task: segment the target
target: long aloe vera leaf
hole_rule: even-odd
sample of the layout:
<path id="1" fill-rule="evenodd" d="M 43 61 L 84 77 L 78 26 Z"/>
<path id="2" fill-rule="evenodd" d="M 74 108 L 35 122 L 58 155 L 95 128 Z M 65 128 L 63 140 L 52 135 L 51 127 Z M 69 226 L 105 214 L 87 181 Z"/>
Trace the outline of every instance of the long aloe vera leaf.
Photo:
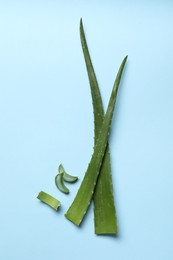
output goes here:
<path id="1" fill-rule="evenodd" d="M 94 200 L 94 214 L 95 234 L 117 234 L 118 231 L 117 224 L 116 210 L 115 210 L 113 190 L 111 170 L 110 159 L 110 154 L 109 145 L 108 143 L 102 163 L 98 179 L 93 198 Z M 100 92 L 99 87 L 95 73 L 90 56 L 83 27 L 82 18 L 80 24 L 80 34 L 82 47 L 89 79 L 90 86 L 92 98 L 94 117 L 94 129 L 95 135 L 94 139 L 95 145 L 99 134 L 99 131 L 102 125 L 104 117 L 104 111 Z"/>
<path id="2" fill-rule="evenodd" d="M 114 109 L 119 85 L 124 67 L 127 59 L 127 55 L 123 60 L 118 72 L 113 88 L 111 95 L 106 113 L 98 136 L 92 157 L 82 182 L 75 198 L 65 215 L 67 219 L 71 221 L 75 224 L 79 226 L 82 221 L 87 210 L 89 206 L 93 195 L 97 180 L 100 170 L 102 162 L 107 145 L 113 114 Z"/>

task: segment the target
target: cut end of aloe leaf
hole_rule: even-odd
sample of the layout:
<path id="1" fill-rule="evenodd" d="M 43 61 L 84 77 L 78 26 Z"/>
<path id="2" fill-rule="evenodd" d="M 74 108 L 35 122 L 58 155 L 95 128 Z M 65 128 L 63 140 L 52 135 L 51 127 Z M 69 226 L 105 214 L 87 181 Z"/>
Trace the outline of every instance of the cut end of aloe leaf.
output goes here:
<path id="1" fill-rule="evenodd" d="M 82 220 L 79 221 L 78 219 L 73 217 L 74 216 L 69 214 L 71 213 L 66 212 L 66 214 L 64 216 L 70 221 L 77 226 L 80 226 L 80 224 Z"/>
<path id="2" fill-rule="evenodd" d="M 60 207 L 61 204 L 60 201 L 59 201 L 55 198 L 50 195 L 49 194 L 42 191 L 38 194 L 37 198 L 44 203 L 56 210 Z"/>
<path id="3" fill-rule="evenodd" d="M 118 228 L 115 222 L 114 228 L 111 224 L 110 226 L 109 223 L 105 223 L 105 226 L 102 227 L 98 226 L 100 227 L 95 226 L 95 234 L 98 235 L 117 235 L 118 233 Z"/>

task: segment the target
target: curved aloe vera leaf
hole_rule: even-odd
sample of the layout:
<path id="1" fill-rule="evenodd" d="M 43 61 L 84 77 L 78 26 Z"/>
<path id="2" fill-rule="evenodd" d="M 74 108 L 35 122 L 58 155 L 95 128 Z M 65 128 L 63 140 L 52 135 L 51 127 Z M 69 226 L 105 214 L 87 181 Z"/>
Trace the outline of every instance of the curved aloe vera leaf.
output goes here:
<path id="1" fill-rule="evenodd" d="M 72 183 L 78 180 L 78 177 L 77 176 L 73 176 L 67 173 L 64 168 L 62 164 L 60 164 L 58 168 L 59 173 L 63 173 L 63 177 L 64 181 L 71 183 Z"/>
<path id="2" fill-rule="evenodd" d="M 51 207 L 56 210 L 58 209 L 60 205 L 60 201 L 59 201 L 47 193 L 46 193 L 42 191 L 38 194 L 37 199 L 38 197 L 38 199 Z"/>
<path id="3" fill-rule="evenodd" d="M 109 145 L 108 143 L 102 163 L 99 176 L 93 197 L 94 201 L 94 212 L 95 234 L 117 234 L 118 230 L 117 225 L 117 220 L 115 207 L 114 202 L 113 190 L 111 170 L 110 160 Z M 87 44 L 83 27 L 82 18 L 80 24 L 80 34 L 82 47 L 88 74 L 91 92 L 92 98 L 94 117 L 94 123 L 95 139 L 94 137 L 95 144 L 101 127 L 103 122 L 104 117 L 104 113 L 101 95 L 100 92 L 97 80 L 95 73 L 90 56 Z"/>
<path id="4" fill-rule="evenodd" d="M 56 175 L 55 178 L 55 183 L 58 189 L 62 192 L 68 194 L 69 193 L 69 189 L 64 185 L 63 174 L 64 173 L 60 173 Z"/>
<path id="5" fill-rule="evenodd" d="M 97 180 L 100 170 L 102 162 L 107 145 L 113 114 L 114 109 L 119 85 L 123 70 L 124 67 L 127 59 L 127 55 L 123 60 L 118 72 L 113 88 L 104 120 L 94 148 L 94 152 L 92 156 L 91 160 L 89 164 L 83 180 L 75 198 L 65 215 L 67 219 L 68 219 L 77 225 L 80 225 L 89 206 L 93 195 Z"/>

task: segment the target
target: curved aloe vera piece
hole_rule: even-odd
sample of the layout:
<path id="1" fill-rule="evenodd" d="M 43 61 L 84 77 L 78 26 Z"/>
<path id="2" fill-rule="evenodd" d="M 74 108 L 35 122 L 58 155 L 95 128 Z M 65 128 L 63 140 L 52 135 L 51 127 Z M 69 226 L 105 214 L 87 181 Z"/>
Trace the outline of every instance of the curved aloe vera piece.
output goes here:
<path id="1" fill-rule="evenodd" d="M 42 191 L 38 194 L 37 199 L 38 197 L 38 199 L 51 207 L 56 210 L 58 209 L 60 205 L 60 201 L 59 201 L 47 193 L 46 193 Z"/>
<path id="2" fill-rule="evenodd" d="M 117 228 L 117 220 L 115 207 L 114 202 L 113 190 L 111 170 L 110 160 L 109 145 L 108 143 L 102 163 L 99 176 L 93 197 L 94 201 L 94 212 L 95 234 L 117 234 L 118 229 Z M 90 56 L 87 44 L 83 27 L 82 18 L 80 24 L 80 34 L 82 47 L 88 74 L 91 92 L 92 98 L 94 117 L 94 123 L 95 139 L 94 137 L 95 144 L 101 127 L 103 122 L 104 117 L 104 113 L 101 95 L 95 73 Z"/>
<path id="3" fill-rule="evenodd" d="M 71 183 L 77 181 L 78 179 L 78 177 L 77 176 L 73 176 L 67 173 L 64 168 L 62 164 L 60 164 L 58 168 L 59 173 L 63 173 L 63 177 L 64 181 Z"/>
<path id="4" fill-rule="evenodd" d="M 62 192 L 68 194 L 69 193 L 69 189 L 65 186 L 63 178 L 63 173 L 60 173 L 56 175 L 55 178 L 55 183 L 58 189 Z"/>
<path id="5" fill-rule="evenodd" d="M 67 219 L 68 219 L 77 225 L 81 225 L 80 224 L 90 204 L 93 195 L 97 180 L 100 170 L 102 162 L 107 145 L 110 129 L 114 109 L 119 85 L 121 77 L 127 58 L 127 55 L 123 60 L 118 72 L 113 88 L 109 102 L 105 117 L 104 118 L 102 126 L 99 133 L 91 160 L 89 164 L 83 180 L 75 198 L 73 202 L 68 210 L 65 215 Z"/>

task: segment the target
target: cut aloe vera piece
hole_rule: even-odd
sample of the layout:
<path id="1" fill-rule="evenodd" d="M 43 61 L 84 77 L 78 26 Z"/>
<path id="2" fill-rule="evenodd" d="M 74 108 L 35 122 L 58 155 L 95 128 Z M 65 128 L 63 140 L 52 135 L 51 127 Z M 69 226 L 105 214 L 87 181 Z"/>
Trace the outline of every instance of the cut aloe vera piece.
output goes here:
<path id="1" fill-rule="evenodd" d="M 110 129 L 114 109 L 119 85 L 124 67 L 127 59 L 127 55 L 123 61 L 119 69 L 113 88 L 104 120 L 99 133 L 91 160 L 89 164 L 83 180 L 75 198 L 65 215 L 67 219 L 71 221 L 75 224 L 79 226 L 83 219 L 90 204 L 93 195 L 97 180 L 100 170 L 102 162 L 105 152 L 107 145 Z"/>
<path id="2" fill-rule="evenodd" d="M 62 164 L 60 164 L 58 168 L 59 173 L 62 173 L 63 175 L 64 182 L 65 181 L 71 183 L 75 182 L 79 179 L 78 178 L 77 176 L 73 176 L 67 173 L 64 168 Z"/>
<path id="3" fill-rule="evenodd" d="M 67 194 L 69 193 L 69 189 L 65 186 L 63 178 L 63 173 L 60 173 L 56 175 L 55 178 L 55 184 L 60 191 Z"/>
<path id="4" fill-rule="evenodd" d="M 114 202 L 113 190 L 111 170 L 110 160 L 109 145 L 108 143 L 102 163 L 98 179 L 93 198 L 94 200 L 94 214 L 95 234 L 117 234 L 118 229 L 117 226 L 117 220 L 115 207 Z M 82 18 L 80 24 L 80 32 L 81 42 L 85 60 L 90 86 L 92 98 L 94 117 L 94 123 L 95 139 L 94 137 L 95 145 L 99 134 L 99 131 L 102 125 L 104 117 L 104 113 L 101 95 L 100 92 L 99 87 L 95 73 L 90 56 L 87 44 L 83 27 Z"/>
<path id="5" fill-rule="evenodd" d="M 37 199 L 38 197 L 38 199 L 51 207 L 56 210 L 58 209 L 60 205 L 60 201 L 59 201 L 55 198 L 50 195 L 49 194 L 42 191 L 38 194 Z"/>

